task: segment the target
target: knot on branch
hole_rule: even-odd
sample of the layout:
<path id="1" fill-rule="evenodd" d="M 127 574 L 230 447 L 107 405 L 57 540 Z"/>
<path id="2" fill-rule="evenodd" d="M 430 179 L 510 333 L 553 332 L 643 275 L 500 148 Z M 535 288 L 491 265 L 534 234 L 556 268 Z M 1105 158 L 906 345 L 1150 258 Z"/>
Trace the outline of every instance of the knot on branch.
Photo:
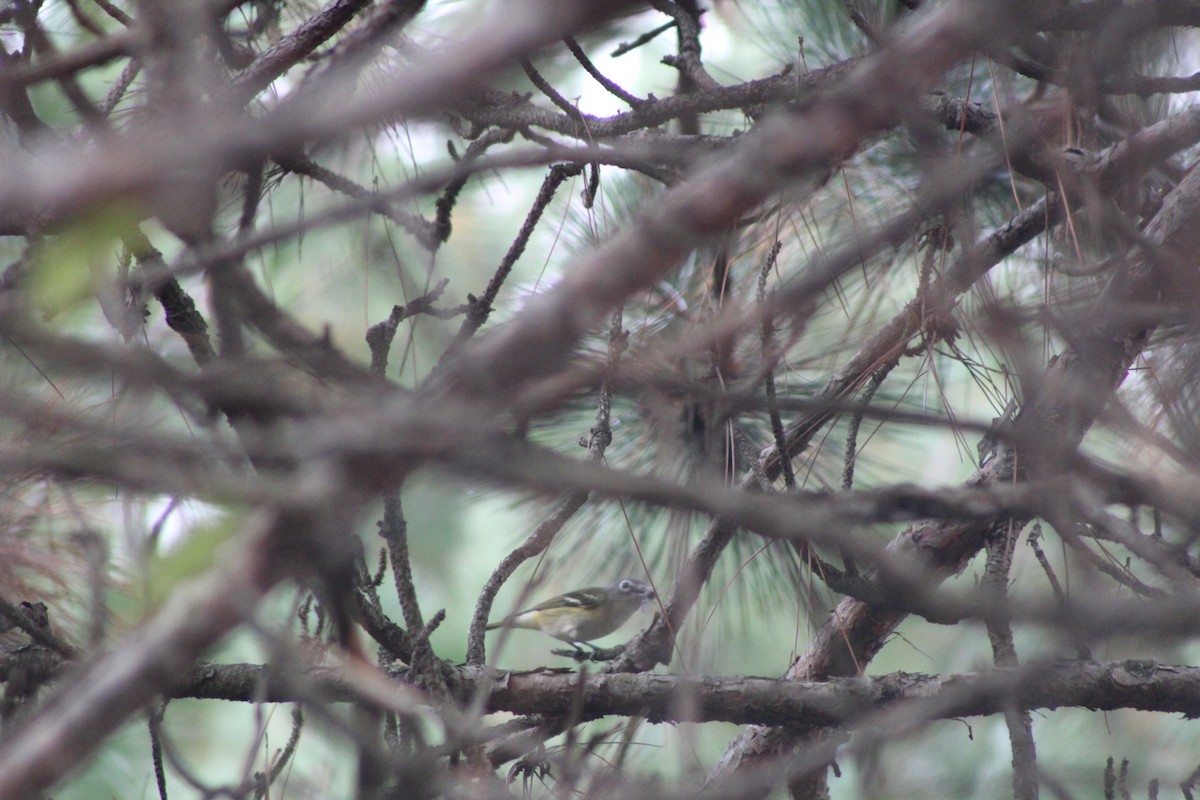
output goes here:
<path id="1" fill-rule="evenodd" d="M 493 307 L 488 301 L 478 298 L 472 294 L 468 294 L 465 314 L 467 322 L 475 330 L 482 326 L 487 320 Z"/>

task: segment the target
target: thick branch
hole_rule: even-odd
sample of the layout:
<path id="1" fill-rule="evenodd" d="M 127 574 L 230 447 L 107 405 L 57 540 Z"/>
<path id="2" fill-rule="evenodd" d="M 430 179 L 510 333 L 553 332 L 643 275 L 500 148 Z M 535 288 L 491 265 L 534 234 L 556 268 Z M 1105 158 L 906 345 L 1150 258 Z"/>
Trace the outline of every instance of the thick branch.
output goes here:
<path id="1" fill-rule="evenodd" d="M 928 675 L 904 673 L 813 682 L 760 678 L 639 674 L 587 675 L 582 678 L 572 670 L 504 673 L 492 685 L 486 702 L 488 710 L 555 716 L 575 706 L 584 721 L 611 715 L 641 715 L 653 722 L 720 722 L 813 726 L 855 726 L 880 709 L 927 701 L 940 703 L 937 719 L 1002 714 L 1010 702 L 1024 710 L 1079 707 L 1100 711 L 1130 709 L 1200 716 L 1200 667 L 1167 665 L 1151 661 L 1099 662 L 1065 660 L 1034 663 L 1025 667 L 964 674 Z M 249 702 L 302 702 L 312 699 L 311 686 L 330 702 L 362 699 L 335 667 L 284 670 L 252 664 L 200 664 L 169 694 L 173 697 Z M 484 672 L 481 668 L 458 667 L 450 684 L 458 701 L 470 701 Z M 0 660 L 0 678 L 7 675 L 8 666 L 19 655 Z M 403 668 L 395 677 L 403 679 Z"/>

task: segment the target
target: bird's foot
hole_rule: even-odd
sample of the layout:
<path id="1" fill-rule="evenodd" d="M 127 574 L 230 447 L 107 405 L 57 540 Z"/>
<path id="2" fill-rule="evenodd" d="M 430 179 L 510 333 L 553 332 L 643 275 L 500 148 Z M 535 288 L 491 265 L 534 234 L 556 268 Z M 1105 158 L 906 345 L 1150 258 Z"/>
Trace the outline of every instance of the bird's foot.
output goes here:
<path id="1" fill-rule="evenodd" d="M 592 654 L 585 651 L 577 646 L 573 645 L 571 650 L 566 648 L 552 650 L 551 653 L 558 656 L 571 658 L 579 664 L 590 659 Z"/>
<path id="2" fill-rule="evenodd" d="M 595 662 L 608 662 L 616 659 L 624 653 L 625 645 L 621 644 L 608 648 L 594 648 L 590 656 L 591 660 Z"/>

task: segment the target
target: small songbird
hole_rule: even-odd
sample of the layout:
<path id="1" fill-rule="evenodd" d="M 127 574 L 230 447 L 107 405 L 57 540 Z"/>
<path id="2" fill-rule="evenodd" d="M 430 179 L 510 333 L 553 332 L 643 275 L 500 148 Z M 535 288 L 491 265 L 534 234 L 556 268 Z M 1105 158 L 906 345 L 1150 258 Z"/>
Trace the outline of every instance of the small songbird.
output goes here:
<path id="1" fill-rule="evenodd" d="M 641 605 L 654 599 L 657 595 L 649 585 L 639 580 L 625 578 L 608 587 L 589 587 L 557 596 L 487 626 L 487 631 L 504 627 L 537 630 L 570 644 L 578 650 L 581 643 L 596 649 L 590 640 L 606 636 L 621 627 Z"/>

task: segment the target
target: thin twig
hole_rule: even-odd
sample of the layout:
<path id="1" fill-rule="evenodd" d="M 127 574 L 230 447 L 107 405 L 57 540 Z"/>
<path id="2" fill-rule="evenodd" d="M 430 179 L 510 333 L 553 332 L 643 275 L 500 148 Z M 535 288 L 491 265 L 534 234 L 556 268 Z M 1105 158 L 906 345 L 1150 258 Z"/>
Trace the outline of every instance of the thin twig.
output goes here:
<path id="1" fill-rule="evenodd" d="M 1038 792 L 1036 745 L 1033 737 L 1031 717 L 1028 711 L 1017 708 L 1015 702 L 1004 712 L 1012 750 L 1013 774 L 1012 778 L 1014 797 L 1018 800 L 1037 800 Z M 1015 543 L 1020 531 L 1013 524 L 1002 524 L 991 527 L 985 546 L 987 559 L 982 588 L 996 598 L 1007 597 L 1007 588 Z M 1018 659 L 1013 639 L 1011 625 L 1005 617 L 999 615 L 986 621 L 988 636 L 992 646 L 995 665 L 999 668 L 1018 667 Z"/>
<path id="2" fill-rule="evenodd" d="M 663 33 L 677 27 L 677 22 L 673 19 L 647 32 L 640 35 L 629 42 L 622 43 L 612 51 L 611 56 L 615 58 L 637 49 L 653 40 Z"/>
<path id="3" fill-rule="evenodd" d="M 779 411 L 775 385 L 773 364 L 776 356 L 772 351 L 773 345 L 774 322 L 771 315 L 764 313 L 761 334 L 762 355 L 764 366 L 764 380 L 768 413 L 777 452 L 786 454 L 785 435 Z M 762 304 L 766 296 L 766 285 L 767 277 L 774 268 L 783 244 L 777 240 L 774 244 L 760 272 L 758 281 L 757 302 Z M 780 459 L 785 485 L 789 491 L 796 488 L 794 471 L 790 455 Z"/>
<path id="4" fill-rule="evenodd" d="M 646 101 L 628 92 L 604 75 L 600 71 L 588 57 L 579 44 L 573 37 L 567 37 L 564 41 L 569 50 L 584 69 L 590 75 L 603 87 L 613 95 L 635 109 Z"/>
<path id="5" fill-rule="evenodd" d="M 582 166 L 578 164 L 554 165 L 545 178 L 536 198 L 517 235 L 497 267 L 483 293 L 478 298 L 468 295 L 468 312 L 453 342 L 442 358 L 442 362 L 463 343 L 472 337 L 489 317 L 496 297 L 516 262 L 524 251 L 542 215 L 554 196 L 559 186 L 568 178 L 580 174 Z"/>
<path id="6" fill-rule="evenodd" d="M 584 116 L 577 106 L 573 104 L 560 94 L 536 69 L 528 58 L 522 58 L 520 62 L 523 69 L 530 80 L 553 104 L 578 123 L 584 123 Z"/>

